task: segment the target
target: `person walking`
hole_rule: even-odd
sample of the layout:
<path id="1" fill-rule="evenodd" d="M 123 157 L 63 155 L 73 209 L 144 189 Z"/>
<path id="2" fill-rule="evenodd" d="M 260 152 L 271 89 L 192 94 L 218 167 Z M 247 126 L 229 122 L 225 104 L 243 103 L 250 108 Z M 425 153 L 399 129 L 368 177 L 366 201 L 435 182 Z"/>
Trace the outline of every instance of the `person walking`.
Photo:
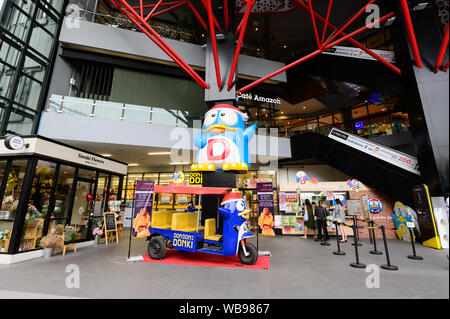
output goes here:
<path id="1" fill-rule="evenodd" d="M 314 231 L 314 235 L 316 236 L 316 232 L 314 220 L 313 209 L 309 199 L 307 199 L 306 198 L 304 208 L 305 206 L 304 213 L 304 224 L 303 222 L 304 230 L 304 237 L 302 238 L 307 238 L 308 229 L 310 229 Z"/>
<path id="2" fill-rule="evenodd" d="M 315 215 L 317 219 L 317 223 L 318 239 L 319 241 L 322 240 L 322 232 L 324 237 L 325 241 L 329 241 L 329 236 L 328 234 L 326 216 L 327 218 L 327 212 L 325 208 L 323 206 L 323 201 L 319 199 L 319 205 L 316 207 L 315 211 Z"/>
<path id="3" fill-rule="evenodd" d="M 345 211 L 340 199 L 336 199 L 335 204 L 335 208 L 333 212 L 333 216 L 336 220 L 337 222 L 341 223 L 345 223 Z M 340 233 L 342 237 L 341 242 L 347 242 L 347 235 L 345 231 L 345 226 L 343 225 L 339 225 L 339 227 Z"/>

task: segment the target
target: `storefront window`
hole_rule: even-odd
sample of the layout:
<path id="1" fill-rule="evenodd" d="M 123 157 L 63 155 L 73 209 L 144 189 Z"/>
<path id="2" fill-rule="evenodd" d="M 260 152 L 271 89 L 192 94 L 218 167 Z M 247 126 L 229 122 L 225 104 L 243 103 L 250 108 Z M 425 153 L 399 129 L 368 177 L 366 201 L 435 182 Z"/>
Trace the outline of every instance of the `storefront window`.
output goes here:
<path id="1" fill-rule="evenodd" d="M 356 132 L 357 135 L 362 136 L 366 136 L 371 134 L 371 128 L 369 124 L 369 120 L 368 119 L 364 119 L 364 120 L 354 122 L 354 128 Z"/>
<path id="2" fill-rule="evenodd" d="M 340 129 L 344 129 L 344 117 L 343 113 L 339 112 L 338 113 L 334 113 L 333 116 L 334 126 Z"/>
<path id="3" fill-rule="evenodd" d="M 117 201 L 118 199 L 119 189 L 120 181 L 120 177 L 118 176 L 112 175 L 111 178 L 111 186 L 109 191 L 108 200 L 108 210 L 109 208 L 109 202 L 112 201 Z"/>
<path id="4" fill-rule="evenodd" d="M 368 116 L 367 106 L 363 105 L 365 106 L 354 108 L 352 111 L 352 118 L 354 119 L 358 119 L 363 118 Z"/>
<path id="5" fill-rule="evenodd" d="M 276 177 L 276 172 L 274 171 L 259 171 L 258 174 L 258 181 L 261 182 L 270 182 L 272 183 L 275 188 L 277 184 Z"/>
<path id="6" fill-rule="evenodd" d="M 128 176 L 127 186 L 126 201 L 129 202 L 133 202 L 135 194 L 135 187 L 136 181 L 140 180 L 144 177 L 143 176 L 142 174 L 131 174 L 129 175 Z"/>
<path id="7" fill-rule="evenodd" d="M 69 214 L 69 210 L 70 198 L 72 191 L 75 173 L 75 167 L 61 165 L 59 171 L 58 178 L 55 191 L 54 202 L 54 207 L 52 215 L 50 217 L 50 222 L 49 227 L 47 233 L 50 233 L 55 226 L 60 224 L 65 225 L 67 221 Z"/>
<path id="8" fill-rule="evenodd" d="M 0 214 L 0 230 L 1 234 L 0 239 L 0 252 L 6 252 L 8 251 L 11 235 L 16 217 L 25 174 L 28 160 L 12 160 L 11 167 L 7 179 Z M 4 166 L 5 162 L 1 165 Z"/>
<path id="9" fill-rule="evenodd" d="M 172 177 L 173 173 L 162 173 L 160 174 L 159 185 L 170 185 L 171 181 L 172 181 Z"/>
<path id="10" fill-rule="evenodd" d="M 410 124 L 408 115 L 407 113 L 397 112 L 398 113 L 393 113 L 391 114 L 392 122 L 393 134 L 399 134 L 401 133 L 408 132 Z"/>
<path id="11" fill-rule="evenodd" d="M 389 111 L 389 108 L 387 106 L 372 104 L 371 103 L 368 107 L 370 116 L 371 115 L 375 115 Z"/>
<path id="12" fill-rule="evenodd" d="M 239 188 L 256 188 L 257 178 L 257 172 L 255 171 L 250 171 L 245 174 L 241 174 L 237 175 L 237 184 Z"/>
<path id="13" fill-rule="evenodd" d="M 392 135 L 393 131 L 389 114 L 386 115 L 382 115 L 371 119 L 372 133 L 373 137 L 374 136 Z"/>
<path id="14" fill-rule="evenodd" d="M 22 240 L 20 244 L 19 251 L 24 251 L 39 248 L 39 242 L 43 235 L 44 222 L 47 216 L 49 206 L 50 202 L 56 168 L 56 164 L 44 161 L 38 161 L 33 179 L 33 182 L 27 209 L 26 214 Z"/>

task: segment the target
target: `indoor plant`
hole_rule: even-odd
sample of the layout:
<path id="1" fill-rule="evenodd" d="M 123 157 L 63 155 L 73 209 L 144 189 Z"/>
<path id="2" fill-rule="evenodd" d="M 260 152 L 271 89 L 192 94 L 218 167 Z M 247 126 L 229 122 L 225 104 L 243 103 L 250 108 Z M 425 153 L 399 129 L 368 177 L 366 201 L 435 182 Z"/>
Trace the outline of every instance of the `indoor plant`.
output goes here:
<path id="1" fill-rule="evenodd" d="M 92 233 L 95 237 L 94 245 L 97 246 L 98 244 L 99 237 L 103 235 L 103 232 L 101 228 L 97 227 L 93 229 Z"/>
<path id="2" fill-rule="evenodd" d="M 56 234 L 57 233 L 50 233 L 42 238 L 40 242 L 40 246 L 44 248 L 44 257 L 46 258 L 50 258 L 52 254 L 53 249 L 58 248 L 60 247 L 61 243 L 61 236 Z"/>

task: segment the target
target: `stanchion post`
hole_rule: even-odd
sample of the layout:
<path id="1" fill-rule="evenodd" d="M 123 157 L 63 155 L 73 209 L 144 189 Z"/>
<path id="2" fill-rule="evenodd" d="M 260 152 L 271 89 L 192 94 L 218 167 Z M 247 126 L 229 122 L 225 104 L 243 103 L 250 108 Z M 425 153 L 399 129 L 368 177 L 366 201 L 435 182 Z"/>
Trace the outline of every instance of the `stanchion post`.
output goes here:
<path id="1" fill-rule="evenodd" d="M 353 217 L 353 223 L 354 229 L 353 227 L 354 232 L 354 236 L 358 238 L 357 239 L 356 243 L 358 246 L 362 246 L 362 245 L 359 241 L 358 243 L 359 237 L 358 224 L 357 217 L 355 214 Z M 354 243 L 351 244 L 354 245 L 355 245 L 355 241 Z M 356 233 L 355 231 L 356 228 Z"/>
<path id="2" fill-rule="evenodd" d="M 326 237 L 327 231 L 327 223 L 326 218 L 321 218 L 322 222 L 323 241 L 320 244 L 320 245 L 325 246 L 330 246 L 330 245 L 327 241 Z"/>
<path id="3" fill-rule="evenodd" d="M 423 260 L 423 257 L 419 256 L 416 255 L 415 244 L 415 240 L 412 228 L 408 227 L 407 227 L 410 234 L 410 238 L 412 247 L 413 255 L 409 255 L 408 258 L 414 260 Z"/>
<path id="4" fill-rule="evenodd" d="M 337 248 L 337 251 L 334 251 L 333 254 L 336 255 L 341 255 L 341 256 L 346 254 L 346 253 L 341 251 L 340 249 L 339 232 L 339 228 L 337 222 L 338 221 L 334 221 L 334 222 L 336 229 Z"/>
<path id="5" fill-rule="evenodd" d="M 350 266 L 356 268 L 366 268 L 366 265 L 361 263 L 360 263 L 359 259 L 358 248 L 358 239 L 356 234 L 357 228 L 358 227 L 354 224 L 352 227 L 353 229 L 354 235 L 353 233 L 354 241 L 355 253 L 356 261 L 355 263 L 351 263 Z"/>
<path id="6" fill-rule="evenodd" d="M 394 265 L 391 265 L 390 260 L 388 248 L 386 236 L 385 232 L 385 228 L 382 224 L 380 227 L 382 231 L 383 239 L 385 248 L 385 252 L 386 256 L 387 264 L 381 266 L 382 269 L 394 271 L 398 270 L 398 267 Z"/>
<path id="7" fill-rule="evenodd" d="M 380 255 L 384 254 L 382 252 L 377 250 L 376 240 L 375 231 L 375 225 L 374 221 L 370 221 L 369 224 L 371 227 L 371 229 L 369 229 L 369 233 L 371 233 L 372 234 L 374 249 L 368 252 L 371 254 L 376 255 Z"/>

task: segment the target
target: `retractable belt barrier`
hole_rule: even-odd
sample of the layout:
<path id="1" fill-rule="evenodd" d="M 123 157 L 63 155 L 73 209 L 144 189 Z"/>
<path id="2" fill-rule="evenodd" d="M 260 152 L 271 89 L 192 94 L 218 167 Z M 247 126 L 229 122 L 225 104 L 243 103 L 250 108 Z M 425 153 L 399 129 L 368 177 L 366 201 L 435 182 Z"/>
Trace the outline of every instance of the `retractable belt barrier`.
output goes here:
<path id="1" fill-rule="evenodd" d="M 327 226 L 327 219 L 322 217 L 317 217 L 317 219 L 322 221 L 321 225 L 322 229 L 323 237 L 322 243 L 320 243 L 320 245 L 325 246 L 330 246 L 330 245 L 327 240 L 328 235 Z"/>
<path id="2" fill-rule="evenodd" d="M 382 233 L 385 250 L 387 264 L 380 265 L 382 269 L 394 271 L 399 269 L 397 266 L 391 264 L 390 259 L 386 236 L 385 232 L 385 228 L 383 225 L 379 226 L 372 221 L 365 221 L 370 223 L 371 226 L 357 226 L 354 218 L 354 223 L 352 226 L 345 224 L 347 223 L 342 223 L 335 221 L 336 229 L 338 229 L 337 225 L 342 225 L 346 227 L 352 228 L 354 233 L 353 237 L 354 239 L 355 255 L 356 261 L 350 264 L 351 267 L 358 268 L 366 268 L 366 265 L 360 262 L 359 257 L 358 246 L 358 242 L 357 229 L 368 229 L 372 231 L 374 242 L 374 250 L 371 252 L 378 252 L 374 254 L 380 255 L 381 252 L 378 251 L 376 247 L 375 235 L 374 233 L 375 229 L 381 229 Z M 340 250 L 339 240 L 337 240 L 338 250 L 337 252 L 333 252 L 333 254 L 338 255 L 342 255 L 342 252 Z M 338 231 L 337 233 L 337 239 L 338 237 Z"/>

